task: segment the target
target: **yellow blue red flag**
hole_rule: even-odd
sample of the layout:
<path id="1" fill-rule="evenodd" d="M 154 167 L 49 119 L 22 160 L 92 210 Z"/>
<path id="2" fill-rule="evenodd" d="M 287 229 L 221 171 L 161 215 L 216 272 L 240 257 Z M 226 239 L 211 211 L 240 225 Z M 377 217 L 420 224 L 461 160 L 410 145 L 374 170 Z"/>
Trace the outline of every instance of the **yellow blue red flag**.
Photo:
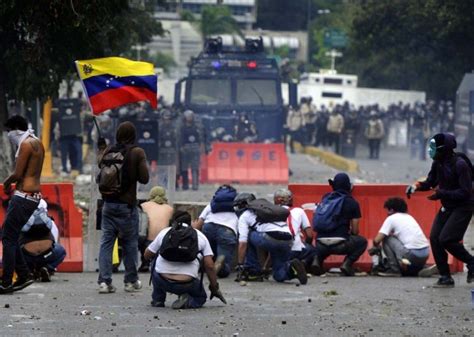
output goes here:
<path id="1" fill-rule="evenodd" d="M 98 115 L 106 110 L 114 108 L 126 104 L 141 101 L 148 101 L 154 109 L 157 105 L 157 77 L 152 63 L 132 61 L 124 58 L 116 57 L 109 57 L 95 59 L 75 61 L 78 73 L 81 80 L 90 104 L 93 114 Z"/>

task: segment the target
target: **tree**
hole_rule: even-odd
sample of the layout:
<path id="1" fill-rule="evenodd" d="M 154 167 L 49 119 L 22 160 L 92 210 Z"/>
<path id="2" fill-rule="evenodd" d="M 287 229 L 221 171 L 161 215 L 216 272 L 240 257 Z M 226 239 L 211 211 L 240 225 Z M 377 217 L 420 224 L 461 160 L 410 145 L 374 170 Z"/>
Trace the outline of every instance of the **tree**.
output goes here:
<path id="1" fill-rule="evenodd" d="M 38 97 L 43 98 L 55 95 L 59 84 L 67 74 L 75 72 L 73 60 L 115 55 L 119 55 L 130 48 L 132 44 L 149 42 L 152 35 L 162 33 L 161 25 L 154 20 L 151 15 L 142 8 L 130 6 L 128 0 L 93 0 L 89 1 L 35 0 L 23 1 L 5 0 L 0 3 L 0 120 L 6 118 L 5 99 L 6 94 L 9 99 L 30 100 Z"/>
<path id="2" fill-rule="evenodd" d="M 70 74 L 75 73 L 74 60 L 118 55 L 129 49 L 132 44 L 138 43 L 142 44 L 150 41 L 152 35 L 163 33 L 161 25 L 145 10 L 149 7 L 142 5 L 152 5 L 153 1 L 141 1 L 138 6 L 130 6 L 128 0 L 92 0 L 88 1 L 72 0 L 68 1 L 58 0 L 28 0 L 24 1 L 2 0 L 0 4 L 0 123 L 2 127 L 7 117 L 7 98 L 28 101 L 36 98 L 45 99 L 56 95 L 60 82 Z M 5 176 L 5 165 L 0 165 L 0 177 Z"/>
<path id="3" fill-rule="evenodd" d="M 474 15 L 474 1 L 438 0 L 427 0 L 407 1 L 399 0 L 389 1 L 367 0 L 359 4 L 351 29 L 351 44 L 343 60 L 344 69 L 358 73 L 362 85 L 412 90 L 422 90 L 427 92 L 429 97 L 437 99 L 452 99 L 464 73 L 472 70 L 472 61 L 474 57 Z"/>
<path id="4" fill-rule="evenodd" d="M 242 33 L 235 19 L 233 18 L 228 6 L 218 5 L 220 6 L 203 6 L 201 13 L 201 18 L 197 19 L 190 11 L 181 11 L 181 19 L 189 22 L 198 28 L 203 39 L 212 35 L 225 34 L 232 34 L 236 33 L 242 36 Z"/>

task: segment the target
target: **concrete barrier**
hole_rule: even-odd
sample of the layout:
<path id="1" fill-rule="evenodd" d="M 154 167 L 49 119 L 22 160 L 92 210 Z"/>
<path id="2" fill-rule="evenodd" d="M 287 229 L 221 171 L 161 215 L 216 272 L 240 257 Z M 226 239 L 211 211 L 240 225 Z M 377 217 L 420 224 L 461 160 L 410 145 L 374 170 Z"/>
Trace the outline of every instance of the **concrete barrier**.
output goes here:
<path id="1" fill-rule="evenodd" d="M 331 152 L 325 151 L 313 146 L 308 146 L 304 147 L 300 144 L 295 144 L 295 150 L 299 152 L 307 154 L 318 158 L 325 164 L 339 170 L 352 173 L 359 171 L 359 166 L 357 162 L 353 160 L 344 157 Z"/>

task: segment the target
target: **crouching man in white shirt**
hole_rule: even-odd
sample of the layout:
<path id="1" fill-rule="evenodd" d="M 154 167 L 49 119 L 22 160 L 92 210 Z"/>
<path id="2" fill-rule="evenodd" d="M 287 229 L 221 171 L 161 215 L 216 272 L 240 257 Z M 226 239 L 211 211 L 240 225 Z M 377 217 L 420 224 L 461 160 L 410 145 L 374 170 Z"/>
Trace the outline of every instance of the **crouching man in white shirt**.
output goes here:
<path id="1" fill-rule="evenodd" d="M 370 255 L 375 255 L 380 244 L 387 259 L 387 268 L 385 272 L 379 272 L 378 276 L 416 276 L 420 270 L 424 267 L 429 255 L 429 243 L 421 228 L 415 219 L 407 213 L 408 210 L 406 202 L 400 198 L 396 197 L 385 200 L 384 207 L 387 211 L 388 215 L 373 242 L 374 247 L 368 250 Z"/>
<path id="2" fill-rule="evenodd" d="M 196 258 L 189 262 L 181 262 L 171 261 L 163 257 L 162 245 L 166 235 L 172 228 L 170 227 L 162 230 L 155 239 L 148 247 L 145 252 L 145 258 L 152 260 L 158 254 L 152 272 L 152 277 L 153 289 L 151 305 L 155 307 L 164 307 L 167 291 L 180 296 L 172 305 L 173 309 L 201 308 L 208 298 L 203 286 L 202 277 L 199 277 L 200 261 L 203 261 L 204 270 L 208 277 L 210 283 L 209 288 L 211 293 L 210 298 L 217 297 L 224 303 L 226 302 L 219 288 L 214 268 L 213 255 L 210 245 L 206 237 L 200 231 L 190 228 L 197 233 L 196 237 L 198 241 L 198 253 Z M 173 216 L 172 223 L 186 227 L 191 227 L 191 218 L 188 212 L 176 211 Z"/>

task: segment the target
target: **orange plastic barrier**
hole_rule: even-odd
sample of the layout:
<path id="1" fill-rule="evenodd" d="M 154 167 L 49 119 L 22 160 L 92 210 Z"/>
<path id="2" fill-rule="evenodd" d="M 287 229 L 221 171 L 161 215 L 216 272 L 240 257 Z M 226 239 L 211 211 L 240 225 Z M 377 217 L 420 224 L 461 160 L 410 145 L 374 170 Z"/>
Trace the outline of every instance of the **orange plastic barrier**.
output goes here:
<path id="1" fill-rule="evenodd" d="M 372 246 L 371 241 L 377 234 L 383 222 L 387 216 L 386 210 L 383 207 L 384 202 L 390 197 L 398 196 L 404 198 L 408 205 L 408 211 L 419 223 L 425 235 L 429 238 L 432 223 L 440 207 L 440 203 L 431 201 L 426 198 L 430 192 L 417 192 L 409 199 L 406 198 L 405 193 L 406 185 L 355 185 L 353 191 L 352 195 L 360 204 L 362 217 L 360 224 L 360 234 L 369 240 L 368 248 Z M 305 203 L 320 202 L 323 195 L 331 191 L 330 185 L 304 184 L 293 184 L 288 187 L 293 193 L 294 206 L 300 206 Z M 366 251 L 361 257 L 356 264 L 362 270 L 369 271 L 372 264 L 371 258 Z M 343 256 L 331 256 L 325 262 L 326 267 L 339 267 L 343 260 Z M 463 263 L 449 256 L 449 263 L 452 272 L 463 272 Z M 431 253 L 427 264 L 434 264 L 434 260 Z M 306 211 L 311 222 L 314 213 Z"/>
<path id="2" fill-rule="evenodd" d="M 41 192 L 45 200 L 48 204 L 48 214 L 53 217 L 56 224 L 59 230 L 60 236 L 60 243 L 65 249 L 67 254 L 65 259 L 58 269 L 59 271 L 68 272 L 82 272 L 83 268 L 83 250 L 82 221 L 82 214 L 75 206 L 74 202 L 73 187 L 73 183 L 49 183 L 41 185 Z M 2 207 L 0 207 L 0 222 L 2 226 L 8 204 L 8 198 L 3 191 L 3 185 L 0 185 L 0 198 L 2 202 Z M 0 254 L 2 247 L 0 244 Z"/>
<path id="3" fill-rule="evenodd" d="M 207 174 L 208 182 L 213 183 L 278 183 L 287 184 L 289 179 L 288 160 L 283 144 L 258 144 L 236 143 L 213 143 L 213 148 L 207 159 Z"/>

